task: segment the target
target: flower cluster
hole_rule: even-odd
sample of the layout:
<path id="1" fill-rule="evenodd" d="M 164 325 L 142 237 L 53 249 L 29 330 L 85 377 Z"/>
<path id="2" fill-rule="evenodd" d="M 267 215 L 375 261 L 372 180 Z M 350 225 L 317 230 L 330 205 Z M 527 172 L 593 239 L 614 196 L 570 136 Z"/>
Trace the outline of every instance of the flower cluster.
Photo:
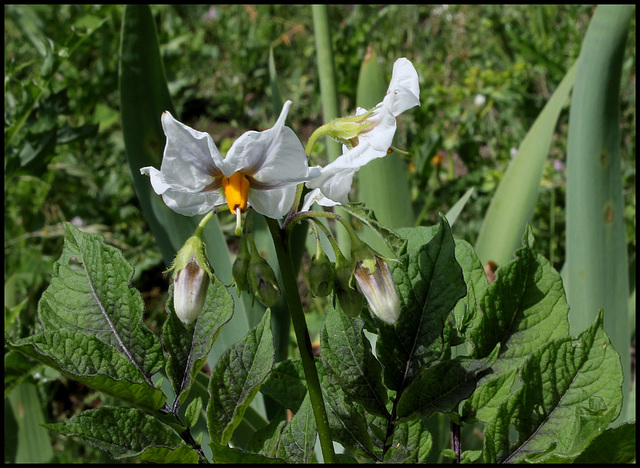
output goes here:
<path id="1" fill-rule="evenodd" d="M 306 213 L 312 219 L 311 206 L 315 203 L 326 207 L 348 203 L 348 197 L 355 173 L 372 160 L 386 156 L 389 152 L 397 126 L 397 116 L 420 103 L 418 74 L 409 60 L 401 58 L 394 63 L 392 76 L 386 95 L 378 105 L 369 110 L 358 108 L 354 116 L 337 119 L 317 129 L 311 136 L 307 148 L 320 136 L 330 136 L 343 144 L 342 155 L 323 167 L 309 166 L 306 152 L 298 138 L 285 123 L 292 102 L 287 100 L 274 126 L 268 130 L 246 132 L 234 142 L 225 156 L 221 155 L 209 134 L 192 129 L 165 112 L 161 118 L 166 140 L 160 171 L 153 167 L 143 167 L 140 172 L 150 176 L 153 190 L 162 197 L 166 205 L 176 212 L 189 216 L 206 214 L 225 204 L 236 217 L 236 234 L 240 235 L 242 214 L 250 207 L 264 216 L 277 219 L 290 212 Z M 349 309 L 349 315 L 358 315 L 360 307 L 358 301 L 346 298 L 354 295 L 351 280 L 355 277 L 359 289 L 365 296 L 373 313 L 386 323 L 395 323 L 399 312 L 397 296 L 386 262 L 378 256 L 368 255 L 348 261 L 337 254 L 334 288 L 325 281 L 315 292 L 322 293 L 333 289 L 336 296 L 344 299 L 343 309 Z M 199 272 L 194 259 L 177 268 L 176 282 L 186 275 L 202 289 L 188 300 L 189 320 L 198 306 L 204 283 L 189 272 Z M 277 293 L 277 281 L 266 281 L 271 288 L 261 287 L 257 277 L 252 288 L 258 297 L 261 290 L 269 291 L 265 302 L 272 303 Z M 249 275 L 255 269 L 245 269 L 251 262 L 249 257 L 239 262 L 235 269 Z M 315 268 L 327 270 L 326 258 L 318 253 Z M 310 189 L 298 211 L 302 184 Z M 246 289 L 246 279 L 237 278 L 238 284 Z"/>

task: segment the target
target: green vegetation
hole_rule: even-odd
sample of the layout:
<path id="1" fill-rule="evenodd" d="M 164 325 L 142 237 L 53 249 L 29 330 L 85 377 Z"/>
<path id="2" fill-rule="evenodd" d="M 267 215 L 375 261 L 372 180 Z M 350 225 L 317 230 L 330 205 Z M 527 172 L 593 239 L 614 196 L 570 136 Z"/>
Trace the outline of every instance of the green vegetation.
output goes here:
<path id="1" fill-rule="evenodd" d="M 51 282 L 53 265 L 62 252 L 65 220 L 105 238 L 106 243 L 117 247 L 134 267 L 133 285 L 143 293 L 145 325 L 157 332 L 165 320 L 164 304 L 169 294 L 164 258 L 142 213 L 127 162 L 121 125 L 118 65 L 123 8 L 115 5 L 89 6 L 81 5 L 35 6 L 6 5 L 5 16 L 5 336 L 14 341 L 34 333 L 39 299 Z M 509 164 L 539 114 L 578 57 L 595 6 L 546 5 L 514 6 L 354 6 L 328 7 L 340 115 L 351 114 L 362 97 L 358 95 L 359 74 L 368 49 L 374 48 L 387 82 L 395 58 L 410 57 L 420 76 L 421 106 L 402 118 L 394 145 L 410 154 L 404 157 L 412 209 L 418 226 L 433 226 L 471 187 L 475 190 L 452 226 L 453 235 L 474 245 L 494 193 Z M 223 152 L 247 129 L 261 129 L 275 121 L 274 99 L 292 99 L 289 123 L 303 142 L 324 122 L 311 7 L 264 5 L 198 6 L 152 6 L 166 78 L 176 113 L 185 124 L 210 133 Z M 119 402 L 42 365 L 10 362 L 5 377 L 6 428 L 5 445 L 5 461 L 112 462 L 103 451 L 39 427 L 40 421 L 52 424 L 99 405 Z M 569 102 L 560 112 L 530 225 L 536 248 L 560 272 L 566 260 L 565 211 Z M 620 164 L 630 290 L 635 292 L 635 125 L 635 18 L 633 14 L 622 64 L 620 98 Z M 217 216 L 232 248 L 234 220 L 229 212 Z M 270 83 L 269 59 L 273 53 L 279 97 Z M 318 337 L 323 318 L 308 317 L 313 339 Z M 320 164 L 326 156 L 321 142 L 311 156 Z M 15 408 L 30 408 L 28 419 Z M 313 301 L 311 311 L 321 309 Z"/>

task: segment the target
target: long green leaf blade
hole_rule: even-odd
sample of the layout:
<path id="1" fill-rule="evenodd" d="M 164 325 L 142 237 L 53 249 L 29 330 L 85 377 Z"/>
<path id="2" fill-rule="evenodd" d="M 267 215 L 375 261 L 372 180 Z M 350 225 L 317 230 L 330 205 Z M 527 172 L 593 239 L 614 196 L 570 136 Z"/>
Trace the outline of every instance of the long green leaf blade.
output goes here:
<path id="1" fill-rule="evenodd" d="M 631 376 L 629 349 L 630 337 L 627 312 L 629 293 L 627 246 L 626 242 L 620 156 L 619 101 L 622 60 L 633 6 L 602 5 L 597 8 L 587 31 L 579 60 L 578 73 L 572 99 L 569 125 L 567 171 L 567 250 L 565 276 L 568 299 L 572 310 L 570 316 L 571 325 L 575 332 L 579 332 L 592 322 L 599 309 L 603 308 L 606 315 L 605 328 L 615 348 L 620 352 L 628 388 Z"/>
<path id="2" fill-rule="evenodd" d="M 523 140 L 516 157 L 510 164 L 502 178 L 483 221 L 475 246 L 478 256 L 484 266 L 491 260 L 500 266 L 510 261 L 519 245 L 527 223 L 531 220 L 537 199 L 542 174 L 558 117 L 567 100 L 575 79 L 577 68 L 577 62 L 569 70 Z"/>

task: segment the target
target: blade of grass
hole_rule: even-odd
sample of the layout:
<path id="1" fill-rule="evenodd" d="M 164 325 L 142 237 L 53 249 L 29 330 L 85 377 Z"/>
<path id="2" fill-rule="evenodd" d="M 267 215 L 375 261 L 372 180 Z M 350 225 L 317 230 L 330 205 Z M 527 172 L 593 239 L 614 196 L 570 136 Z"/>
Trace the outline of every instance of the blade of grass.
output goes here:
<path id="1" fill-rule="evenodd" d="M 144 215 L 157 241 L 166 265 L 170 265 L 177 251 L 193 233 L 201 217 L 186 217 L 172 211 L 152 189 L 148 177 L 140 174 L 140 168 L 146 166 L 160 167 L 165 138 L 161 125 L 160 115 L 166 110 L 177 116 L 168 90 L 154 22 L 149 5 L 126 5 L 124 11 L 121 38 L 119 81 L 121 106 L 121 119 L 127 159 L 129 164 L 136 192 Z M 263 309 L 251 307 L 245 300 L 237 300 L 236 288 L 228 288 L 234 297 L 235 313 L 216 342 L 208 359 L 209 364 L 213 365 L 225 349 L 245 335 L 250 328 L 250 323 L 256 323 L 263 313 Z M 213 217 L 203 232 L 203 239 L 206 245 L 208 257 L 217 276 L 227 285 L 232 282 L 231 263 L 226 242 L 217 219 Z"/>
<path id="2" fill-rule="evenodd" d="M 322 103 L 324 124 L 340 116 L 334 66 L 332 44 L 328 11 L 328 6 L 324 4 L 316 4 L 311 6 L 314 26 L 314 35 L 316 47 L 317 63 Z M 329 162 L 334 160 L 341 155 L 341 148 L 338 142 L 326 137 L 326 143 L 327 157 Z M 350 245 L 349 234 L 340 227 L 337 231 L 337 241 L 340 247 L 346 252 Z M 348 218 L 347 212 L 338 207 L 335 212 Z"/>
<path id="3" fill-rule="evenodd" d="M 511 260 L 516 249 L 520 246 L 525 227 L 532 217 L 536 203 L 542 174 L 558 117 L 567 100 L 576 76 L 577 63 L 574 63 L 565 76 L 523 140 L 515 158 L 509 165 L 492 199 L 477 238 L 475 248 L 479 258 L 484 265 L 491 260 L 500 266 Z"/>
<path id="4" fill-rule="evenodd" d="M 573 334 L 579 333 L 592 323 L 600 308 L 604 309 L 605 317 L 604 327 L 615 349 L 620 353 L 625 374 L 625 405 L 623 415 L 629 401 L 630 358 L 629 354 L 630 334 L 627 311 L 629 294 L 628 264 L 620 161 L 619 102 L 622 63 L 630 19 L 633 11 L 633 5 L 622 6 L 602 5 L 597 8 L 587 31 L 579 59 L 578 72 L 571 102 L 568 142 L 567 175 L 567 257 L 565 284 L 569 303 L 571 307 L 570 322 Z"/>

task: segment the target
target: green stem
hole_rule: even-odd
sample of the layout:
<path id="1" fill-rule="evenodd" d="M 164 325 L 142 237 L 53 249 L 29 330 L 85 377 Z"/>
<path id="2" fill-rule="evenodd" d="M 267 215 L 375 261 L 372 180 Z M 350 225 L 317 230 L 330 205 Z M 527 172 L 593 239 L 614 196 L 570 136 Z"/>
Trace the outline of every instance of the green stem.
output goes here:
<path id="1" fill-rule="evenodd" d="M 287 238 L 283 237 L 282 232 L 277 220 L 266 218 L 270 230 L 272 235 L 282 277 L 285 295 L 297 341 L 312 407 L 318 431 L 318 435 L 325 463 L 334 463 L 335 458 L 328 420 L 322 396 L 320 384 L 312 351 L 311 344 L 298 289 L 295 271 L 289 249 Z"/>
<path id="2" fill-rule="evenodd" d="M 212 217 L 216 214 L 216 210 L 212 210 L 203 217 L 196 228 L 195 232 L 194 230 L 194 235 L 200 237 L 202 236 L 202 232 L 205 226 Z"/>

